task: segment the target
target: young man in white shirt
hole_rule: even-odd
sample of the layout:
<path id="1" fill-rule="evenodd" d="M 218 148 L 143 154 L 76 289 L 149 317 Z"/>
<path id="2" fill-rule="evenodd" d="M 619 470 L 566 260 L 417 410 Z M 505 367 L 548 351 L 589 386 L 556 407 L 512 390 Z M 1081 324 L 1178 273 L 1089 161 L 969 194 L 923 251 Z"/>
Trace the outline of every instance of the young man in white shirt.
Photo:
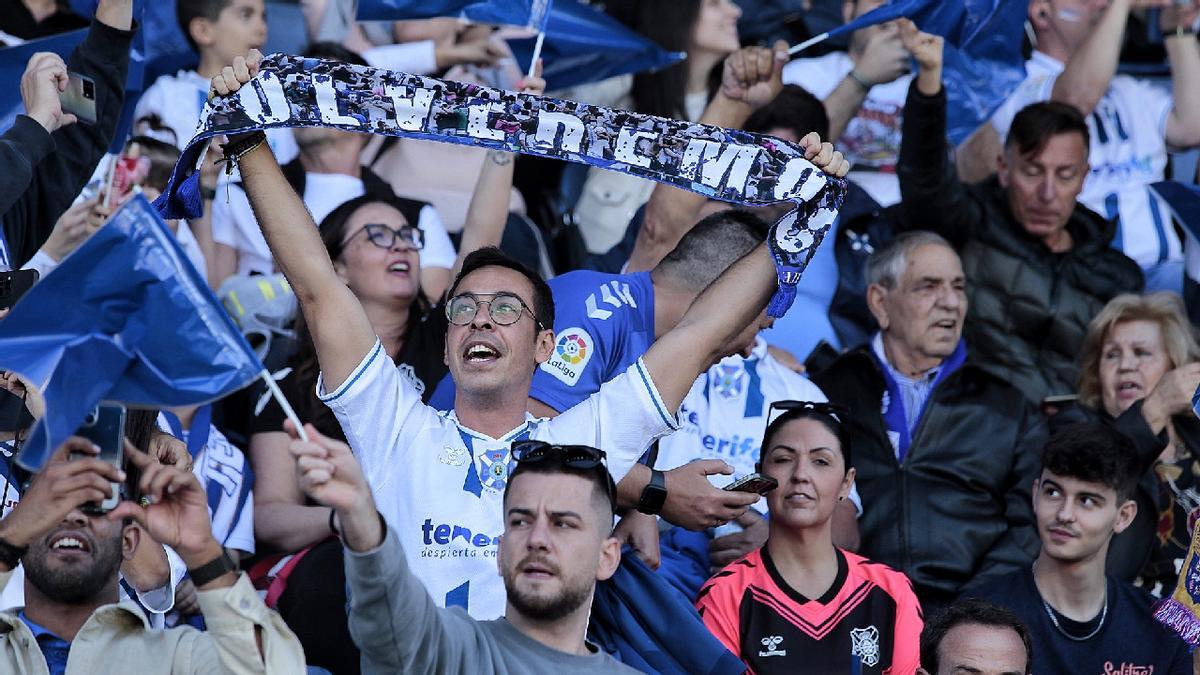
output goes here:
<path id="1" fill-rule="evenodd" d="M 317 394 L 332 408 L 362 462 L 382 511 L 396 526 L 414 571 L 440 606 L 463 605 L 476 618 L 494 618 L 504 611 L 504 591 L 494 572 L 495 543 L 501 529 L 501 497 L 508 478 L 512 441 L 528 439 L 596 446 L 608 452 L 608 470 L 619 482 L 652 442 L 676 429 L 674 413 L 698 374 L 714 362 L 724 346 L 759 314 L 777 285 L 774 265 L 765 243 L 733 266 L 697 300 L 675 329 L 661 337 L 641 359 L 587 400 L 553 420 L 535 419 L 526 412 L 533 373 L 554 351 L 553 299 L 544 281 L 494 249 L 482 249 L 456 261 L 447 309 L 446 360 L 457 387 L 454 410 L 443 415 L 421 403 L 420 396 L 389 360 L 358 300 L 338 277 L 307 211 L 289 187 L 268 149 L 262 143 L 239 160 L 246 191 L 271 250 L 297 296 L 322 368 Z M 833 175 L 845 175 L 849 164 L 813 133 L 800 142 L 813 164 Z M 221 95 L 236 91 L 258 71 L 254 55 L 249 63 L 240 58 L 213 85 Z"/>

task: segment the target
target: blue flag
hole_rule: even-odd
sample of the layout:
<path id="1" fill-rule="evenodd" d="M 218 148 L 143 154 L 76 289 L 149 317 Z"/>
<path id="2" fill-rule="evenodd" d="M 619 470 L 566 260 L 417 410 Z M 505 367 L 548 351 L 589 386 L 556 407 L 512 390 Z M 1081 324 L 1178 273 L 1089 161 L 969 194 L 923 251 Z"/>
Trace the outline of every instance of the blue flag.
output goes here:
<path id="1" fill-rule="evenodd" d="M 561 89 L 625 74 L 659 69 L 683 60 L 687 56 L 682 52 L 672 53 L 624 25 L 604 12 L 575 0 L 556 0 L 547 23 L 541 56 L 544 64 L 543 75 L 550 89 Z M 535 44 L 535 38 L 508 40 L 523 73 L 528 71 Z"/>
<path id="2" fill-rule="evenodd" d="M 521 26 L 538 31 L 543 30 L 552 0 L 358 0 L 357 20 L 392 20 L 423 19 L 439 17 L 459 17 L 476 23 Z"/>
<path id="3" fill-rule="evenodd" d="M 940 35 L 945 38 L 943 79 L 947 95 L 947 135 L 955 145 L 963 141 L 991 116 L 1026 77 L 1021 47 L 1028 3 L 1022 0 L 896 0 L 866 13 L 854 20 L 830 31 L 821 37 L 835 37 L 869 26 L 904 17 L 910 19 L 924 32 Z"/>
<path id="4" fill-rule="evenodd" d="M 212 401 L 241 388 L 260 376 L 265 369 L 201 276 L 189 262 L 169 230 L 143 196 L 137 195 L 55 270 L 31 289 L 0 324 L 0 369 L 16 371 L 41 389 L 46 405 L 45 415 L 35 426 L 17 462 L 30 471 L 38 471 L 62 442 L 74 432 L 94 405 L 105 399 L 137 406 L 184 406 Z"/>

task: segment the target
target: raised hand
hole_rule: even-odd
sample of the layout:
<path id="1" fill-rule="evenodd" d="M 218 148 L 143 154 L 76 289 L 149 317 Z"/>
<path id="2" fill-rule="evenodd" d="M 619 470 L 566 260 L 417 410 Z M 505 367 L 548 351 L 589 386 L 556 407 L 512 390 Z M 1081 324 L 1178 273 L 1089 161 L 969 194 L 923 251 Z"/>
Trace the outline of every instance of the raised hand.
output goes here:
<path id="1" fill-rule="evenodd" d="M 919 70 L 918 75 L 918 88 L 924 95 L 933 95 L 940 91 L 942 75 L 944 48 L 944 37 L 920 31 L 912 21 L 907 19 L 897 19 L 901 38 L 905 47 L 917 62 Z"/>
<path id="2" fill-rule="evenodd" d="M 811 132 L 800 140 L 799 144 L 805 151 L 805 158 L 829 175 L 841 178 L 847 174 L 850 168 L 849 161 L 844 158 L 841 152 L 834 149 L 831 143 L 823 142 L 818 133 Z"/>
<path id="3" fill-rule="evenodd" d="M 354 551 L 364 551 L 375 547 L 383 540 L 384 532 L 373 497 L 359 463 L 347 444 L 328 438 L 319 432 L 310 424 L 305 426 L 310 441 L 299 440 L 295 425 L 290 420 L 285 423 L 285 430 L 294 438 L 288 449 L 297 461 L 298 482 L 302 491 L 317 502 L 334 508 L 346 546 Z"/>
<path id="4" fill-rule="evenodd" d="M 263 55 L 258 49 L 253 49 L 244 57 L 240 56 L 236 57 L 231 65 L 224 67 L 220 73 L 212 78 L 209 99 L 216 95 L 226 96 L 237 91 L 257 74 Z"/>
<path id="5" fill-rule="evenodd" d="M 139 450 L 126 439 L 125 446 L 126 460 L 142 472 L 138 487 L 146 506 L 125 500 L 107 515 L 111 519 L 131 518 L 142 526 L 153 539 L 174 549 L 189 567 L 196 567 L 207 563 L 221 555 L 221 545 L 213 538 L 205 490 L 195 476 L 189 471 L 175 466 L 159 463 L 156 458 Z"/>
<path id="6" fill-rule="evenodd" d="M 889 83 L 910 71 L 910 55 L 898 31 L 893 26 L 887 26 L 871 32 L 867 39 L 862 52 L 856 59 L 853 72 L 864 84 L 871 86 Z"/>
<path id="7" fill-rule="evenodd" d="M 75 115 L 63 112 L 58 94 L 67 89 L 68 81 L 67 65 L 59 55 L 48 52 L 37 52 L 30 58 L 20 83 L 20 91 L 27 115 L 36 121 L 50 133 L 77 121 Z"/>
<path id="8" fill-rule="evenodd" d="M 786 42 L 781 40 L 776 43 L 773 49 L 761 47 L 745 47 L 731 54 L 725 61 L 719 93 L 729 99 L 742 102 L 754 109 L 760 108 L 771 102 L 782 89 L 782 69 L 788 59 Z"/>
<path id="9" fill-rule="evenodd" d="M 79 202 L 70 207 L 59 218 L 42 249 L 56 261 L 60 261 L 72 252 L 84 242 L 104 223 L 111 214 L 111 209 L 100 203 L 99 196 Z"/>
<path id="10" fill-rule="evenodd" d="M 26 547 L 55 528 L 72 512 L 87 503 L 102 501 L 112 495 L 112 483 L 119 483 L 125 480 L 125 473 L 109 463 L 96 458 L 100 449 L 88 440 L 73 436 L 57 449 L 41 472 L 36 476 L 18 504 L 0 524 L 0 537 L 13 546 Z M 72 460 L 71 454 L 84 455 Z"/>

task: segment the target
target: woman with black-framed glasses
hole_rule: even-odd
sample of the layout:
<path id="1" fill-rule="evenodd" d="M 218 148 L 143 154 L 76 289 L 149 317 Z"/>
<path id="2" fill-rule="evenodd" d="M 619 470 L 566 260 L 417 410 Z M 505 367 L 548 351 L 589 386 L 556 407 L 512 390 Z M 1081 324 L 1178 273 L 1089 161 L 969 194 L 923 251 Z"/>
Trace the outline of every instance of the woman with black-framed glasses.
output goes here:
<path id="1" fill-rule="evenodd" d="M 697 605 L 709 630 L 756 673 L 818 672 L 823 673 L 914 673 L 919 663 L 920 607 L 907 578 L 899 572 L 833 546 L 832 517 L 838 503 L 846 499 L 854 480 L 849 436 L 841 421 L 844 411 L 828 403 L 784 401 L 771 406 L 784 411 L 769 424 L 760 453 L 758 472 L 779 482 L 767 495 L 770 533 L 766 545 L 724 568 L 702 588 Z"/>

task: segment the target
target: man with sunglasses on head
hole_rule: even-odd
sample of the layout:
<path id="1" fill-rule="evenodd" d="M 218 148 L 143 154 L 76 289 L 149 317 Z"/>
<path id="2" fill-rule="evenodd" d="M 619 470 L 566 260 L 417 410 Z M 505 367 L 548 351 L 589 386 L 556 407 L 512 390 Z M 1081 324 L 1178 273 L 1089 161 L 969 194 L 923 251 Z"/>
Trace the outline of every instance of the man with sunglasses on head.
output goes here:
<path id="1" fill-rule="evenodd" d="M 351 600 L 350 629 L 361 650 L 363 673 L 551 673 L 636 673 L 585 640 L 595 584 L 612 576 L 620 560 L 620 545 L 612 536 L 616 489 L 604 464 L 605 452 L 586 446 L 561 446 L 530 440 L 513 442 L 512 453 L 516 463 L 501 496 L 504 523 L 491 573 L 499 570 L 506 596 L 503 618 L 478 622 L 457 609 L 445 609 L 429 595 L 407 560 L 402 534 L 381 515 L 362 470 L 348 446 L 323 436 L 309 425 L 310 442 L 293 441 L 289 449 L 300 465 L 300 487 L 313 499 L 334 509 L 346 551 L 345 565 Z"/>
<path id="2" fill-rule="evenodd" d="M 240 158 L 240 171 L 267 242 L 299 301 L 323 371 L 317 383 L 318 396 L 335 413 L 349 443 L 357 453 L 383 513 L 394 522 L 412 568 L 439 606 L 463 606 L 474 617 L 491 619 L 503 613 L 504 595 L 492 565 L 502 521 L 502 494 L 509 480 L 512 441 L 534 439 L 557 443 L 581 443 L 606 450 L 613 478 L 620 481 L 652 442 L 677 428 L 674 413 L 698 374 L 714 362 L 722 347 L 763 310 L 777 285 L 774 265 L 765 243 L 737 262 L 699 297 L 675 329 L 662 336 L 643 356 L 584 402 L 551 420 L 529 416 L 527 402 L 534 371 L 554 351 L 554 303 L 545 281 L 493 247 L 480 249 L 465 257 L 448 293 L 445 359 L 456 384 L 455 409 L 443 414 L 423 404 L 418 393 L 388 358 L 362 306 L 338 278 L 307 212 L 295 200 L 276 197 L 289 189 L 267 147 L 260 143 Z M 849 165 L 813 133 L 800 143 L 813 163 L 833 175 L 844 175 Z M 235 91 L 255 74 L 258 61 L 239 59 L 213 82 L 219 95 Z"/>
<path id="3" fill-rule="evenodd" d="M 846 424 L 855 448 L 856 482 L 862 498 L 863 514 L 859 521 L 862 555 L 894 567 L 909 576 L 925 609 L 949 602 L 961 588 L 976 579 L 1007 573 L 1029 563 L 1039 550 L 1030 507 L 1030 487 L 1036 474 L 1037 452 L 1046 437 L 1044 423 L 1018 390 L 975 365 L 961 336 L 967 309 L 964 274 L 958 255 L 940 235 L 919 230 L 901 235 L 871 256 L 866 267 L 867 304 L 881 329 L 871 342 L 843 355 L 814 379 L 831 400 L 853 411 Z"/>

